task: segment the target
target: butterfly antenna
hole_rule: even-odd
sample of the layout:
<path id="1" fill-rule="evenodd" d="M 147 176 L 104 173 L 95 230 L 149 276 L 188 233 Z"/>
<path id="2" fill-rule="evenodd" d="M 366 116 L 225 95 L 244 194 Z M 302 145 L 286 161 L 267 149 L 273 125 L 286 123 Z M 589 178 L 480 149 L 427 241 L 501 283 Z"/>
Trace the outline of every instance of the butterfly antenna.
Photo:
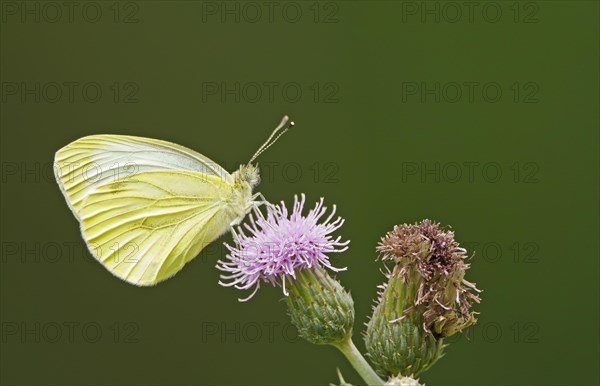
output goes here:
<path id="1" fill-rule="evenodd" d="M 278 126 L 274 130 L 268 138 L 252 157 L 249 163 L 251 163 L 261 154 L 267 149 L 275 143 L 280 137 L 292 127 L 294 126 L 294 122 L 290 120 L 286 114 L 283 118 Z"/>

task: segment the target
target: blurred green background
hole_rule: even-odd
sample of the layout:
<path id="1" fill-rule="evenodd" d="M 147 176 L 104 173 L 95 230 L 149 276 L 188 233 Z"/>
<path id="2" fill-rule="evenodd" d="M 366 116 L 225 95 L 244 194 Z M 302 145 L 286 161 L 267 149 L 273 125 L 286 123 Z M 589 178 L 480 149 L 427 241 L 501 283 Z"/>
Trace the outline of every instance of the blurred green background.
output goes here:
<path id="1" fill-rule="evenodd" d="M 454 226 L 458 240 L 476 254 L 467 278 L 484 290 L 479 324 L 454 340 L 445 357 L 420 378 L 429 385 L 586 385 L 599 384 L 599 207 L 599 77 L 599 7 L 597 1 L 500 1 L 448 2 L 392 1 L 288 2 L 114 1 L 72 2 L 1 1 L 1 84 L 2 216 L 1 309 L 2 329 L 0 377 L 2 384 L 27 385 L 246 385 L 321 385 L 336 381 L 336 366 L 355 385 L 362 381 L 334 348 L 312 346 L 298 338 L 285 313 L 281 290 L 265 286 L 249 303 L 238 303 L 239 291 L 218 286 L 217 259 L 223 256 L 219 240 L 175 277 L 153 288 L 136 288 L 113 277 L 87 254 L 76 223 L 51 175 L 54 152 L 71 141 L 88 134 L 115 133 L 160 138 L 194 148 L 232 170 L 249 158 L 285 113 L 298 125 L 259 159 L 264 175 L 260 190 L 269 200 L 290 202 L 294 194 L 305 192 L 310 203 L 322 196 L 347 220 L 340 233 L 352 241 L 350 251 L 332 259 L 349 270 L 337 276 L 354 296 L 356 307 L 355 341 L 363 348 L 361 333 L 382 276 L 374 248 L 380 237 L 395 224 L 429 218 Z"/>

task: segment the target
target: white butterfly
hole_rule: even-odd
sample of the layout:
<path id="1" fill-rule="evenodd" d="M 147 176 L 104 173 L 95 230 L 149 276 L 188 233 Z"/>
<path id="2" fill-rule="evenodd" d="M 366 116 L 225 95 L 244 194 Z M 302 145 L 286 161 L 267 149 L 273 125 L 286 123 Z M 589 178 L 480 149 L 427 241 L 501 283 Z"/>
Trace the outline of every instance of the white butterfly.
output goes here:
<path id="1" fill-rule="evenodd" d="M 170 142 L 140 137 L 116 135 L 93 135 L 76 140 L 59 150 L 55 156 L 55 176 L 69 206 L 80 223 L 82 235 L 92 255 L 116 276 L 130 283 L 142 286 L 153 285 L 172 276 L 211 242 L 240 222 L 251 210 L 259 205 L 261 194 L 251 192 L 260 183 L 259 169 L 251 163 L 295 123 L 286 116 L 248 163 L 231 174 L 210 159 L 192 150 Z"/>

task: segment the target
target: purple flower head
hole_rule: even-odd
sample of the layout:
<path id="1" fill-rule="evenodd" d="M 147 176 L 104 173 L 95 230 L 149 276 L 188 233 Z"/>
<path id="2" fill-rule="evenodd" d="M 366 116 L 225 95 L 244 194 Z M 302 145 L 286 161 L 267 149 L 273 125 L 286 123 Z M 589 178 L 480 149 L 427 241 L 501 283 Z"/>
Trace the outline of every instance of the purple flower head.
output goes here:
<path id="1" fill-rule="evenodd" d="M 294 280 L 298 271 L 320 266 L 325 267 L 337 272 L 345 270 L 336 268 L 331 265 L 327 254 L 346 251 L 349 241 L 341 242 L 341 235 L 334 239 L 331 233 L 341 227 L 344 221 L 340 216 L 332 222 L 336 209 L 334 204 L 332 211 L 327 218 L 319 223 L 327 210 L 323 205 L 323 198 L 303 217 L 302 212 L 306 197 L 302 194 L 300 202 L 295 195 L 292 213 L 290 215 L 283 201 L 280 205 L 268 204 L 266 217 L 260 212 L 256 210 L 256 217 L 251 214 L 249 223 L 239 227 L 233 231 L 234 247 L 224 243 L 229 252 L 225 261 L 218 261 L 217 268 L 225 273 L 220 278 L 229 282 L 218 282 L 224 286 L 233 286 L 238 289 L 247 290 L 254 286 L 254 291 L 246 298 L 239 301 L 246 301 L 254 295 L 260 286 L 261 281 L 268 282 L 274 285 L 281 285 L 287 297 L 286 280 Z"/>

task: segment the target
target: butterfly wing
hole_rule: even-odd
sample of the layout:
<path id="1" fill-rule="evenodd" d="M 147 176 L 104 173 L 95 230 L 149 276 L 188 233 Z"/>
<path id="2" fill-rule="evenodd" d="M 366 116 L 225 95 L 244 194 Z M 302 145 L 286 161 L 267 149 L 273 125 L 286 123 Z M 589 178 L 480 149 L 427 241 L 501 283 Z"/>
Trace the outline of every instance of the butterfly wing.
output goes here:
<path id="1" fill-rule="evenodd" d="M 91 192 L 80 206 L 80 217 L 82 234 L 92 254 L 113 274 L 130 283 L 142 286 L 153 285 L 175 274 L 207 245 L 230 228 L 230 224 L 245 214 L 244 201 L 232 200 L 237 193 L 233 187 L 220 178 L 210 174 L 178 170 L 141 172 L 114 182 L 105 183 Z"/>
<path id="2" fill-rule="evenodd" d="M 114 182 L 141 172 L 156 170 L 185 170 L 215 176 L 229 184 L 234 183 L 231 175 L 212 160 L 192 150 L 170 142 L 140 137 L 117 135 L 93 135 L 76 140 L 58 151 L 55 157 L 55 176 L 69 206 L 78 219 L 85 198 L 97 187 L 110 182 Z"/>

